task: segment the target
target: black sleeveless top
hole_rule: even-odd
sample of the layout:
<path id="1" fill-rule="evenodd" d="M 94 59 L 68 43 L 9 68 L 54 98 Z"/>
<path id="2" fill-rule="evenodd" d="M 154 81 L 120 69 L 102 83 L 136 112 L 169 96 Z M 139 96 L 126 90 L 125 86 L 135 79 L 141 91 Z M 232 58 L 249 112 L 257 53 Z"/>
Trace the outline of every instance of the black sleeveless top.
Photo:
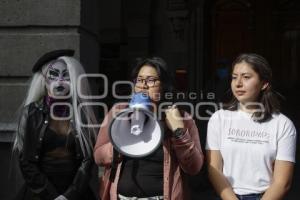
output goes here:
<path id="1" fill-rule="evenodd" d="M 118 184 L 118 193 L 128 197 L 133 197 L 133 196 L 141 198 L 143 197 L 162 196 L 163 194 L 163 146 L 161 145 L 155 152 L 143 158 L 136 158 L 124 157 L 121 170 L 120 178 Z"/>
<path id="2" fill-rule="evenodd" d="M 58 134 L 54 131 L 48 127 L 45 132 L 43 143 L 42 142 L 41 161 L 40 165 L 41 167 L 41 171 L 46 175 L 49 180 L 56 188 L 59 193 L 65 192 L 72 182 L 80 164 L 76 159 L 75 154 L 76 156 L 76 148 L 75 137 L 72 132 L 68 135 L 64 135 Z"/>

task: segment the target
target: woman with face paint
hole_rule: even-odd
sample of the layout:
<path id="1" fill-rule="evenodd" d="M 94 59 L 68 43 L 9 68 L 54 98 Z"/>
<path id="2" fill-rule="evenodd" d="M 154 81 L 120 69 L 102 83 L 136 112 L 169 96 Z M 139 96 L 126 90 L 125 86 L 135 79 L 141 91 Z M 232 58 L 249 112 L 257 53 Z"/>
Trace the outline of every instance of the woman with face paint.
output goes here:
<path id="1" fill-rule="evenodd" d="M 95 138 L 95 130 L 89 127 L 85 128 L 84 125 L 89 124 L 95 124 L 95 119 L 93 111 L 87 106 L 82 107 L 82 110 L 78 110 L 78 106 L 85 101 L 79 97 L 78 90 L 85 95 L 89 95 L 89 88 L 87 80 L 81 79 L 80 85 L 78 85 L 78 77 L 85 73 L 80 63 L 72 57 L 75 51 L 71 50 L 57 50 L 46 54 L 39 59 L 33 68 L 34 75 L 31 82 L 24 102 L 22 114 L 20 119 L 14 146 L 14 150 L 18 153 L 19 157 L 20 168 L 25 181 L 25 184 L 16 199 L 33 200 L 91 200 L 96 199 L 89 185 L 93 173 L 96 169 L 92 156 L 92 149 Z"/>
<path id="2" fill-rule="evenodd" d="M 213 114 L 208 124 L 207 142 L 206 144 L 208 165 L 209 177 L 218 195 L 224 200 L 279 200 L 284 198 L 291 185 L 295 160 L 296 138 L 296 131 L 292 122 L 279 111 L 279 103 L 272 89 L 271 84 L 272 73 L 268 63 L 264 58 L 256 54 L 241 54 L 233 63 L 231 86 L 233 97 L 232 101 L 222 109 Z"/>
<path id="3" fill-rule="evenodd" d="M 140 200 L 157 200 L 161 199 L 170 200 L 189 200 L 189 189 L 184 174 L 196 175 L 200 170 L 203 163 L 203 156 L 201 148 L 198 130 L 193 119 L 187 112 L 181 111 L 174 105 L 162 111 L 160 105 L 163 103 L 173 104 L 164 98 L 167 93 L 171 93 L 173 88 L 170 75 L 167 70 L 166 63 L 161 58 L 153 57 L 139 61 L 132 72 L 132 78 L 134 81 L 134 92 L 146 94 L 150 98 L 151 106 L 150 112 L 157 113 L 164 112 L 166 117 L 158 118 L 159 122 L 163 127 L 163 137 L 160 145 L 145 156 L 135 158 L 125 155 L 120 155 L 115 157 L 113 146 L 109 138 L 109 123 L 113 118 L 114 113 L 124 110 L 126 106 L 118 104 L 114 106 L 104 119 L 103 125 L 100 130 L 94 150 L 95 163 L 105 167 L 104 175 L 102 177 L 100 187 L 100 196 L 102 200 L 129 200 L 133 199 Z M 114 175 L 114 165 L 118 166 Z"/>

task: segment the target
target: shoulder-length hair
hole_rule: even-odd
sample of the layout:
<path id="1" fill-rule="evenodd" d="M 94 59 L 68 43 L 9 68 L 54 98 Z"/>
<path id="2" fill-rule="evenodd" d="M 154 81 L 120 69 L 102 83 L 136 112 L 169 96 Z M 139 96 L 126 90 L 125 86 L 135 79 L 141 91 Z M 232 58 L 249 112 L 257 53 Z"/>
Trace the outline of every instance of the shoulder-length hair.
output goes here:
<path id="1" fill-rule="evenodd" d="M 87 100 L 80 97 L 79 90 L 86 96 L 91 94 L 87 78 L 82 78 L 79 83 L 79 76 L 86 74 L 81 64 L 77 60 L 72 57 L 62 56 L 45 64 L 42 69 L 34 73 L 28 88 L 27 94 L 24 101 L 22 105 L 23 108 L 34 102 L 40 102 L 47 95 L 47 91 L 45 81 L 45 77 L 44 73 L 48 67 L 50 63 L 57 62 L 62 62 L 66 64 L 69 73 L 70 79 L 70 89 L 72 109 L 73 117 L 72 115 L 73 126 L 78 134 L 81 148 L 84 155 L 92 155 L 92 150 L 95 138 L 96 138 L 96 130 L 93 128 L 83 128 L 83 120 L 85 124 L 93 125 L 96 124 L 96 119 L 93 110 L 88 106 L 81 106 L 79 111 L 79 106 Z M 17 126 L 16 138 L 14 144 L 14 149 L 21 151 L 23 150 L 24 132 L 22 131 L 17 131 L 21 129 Z"/>
<path id="2" fill-rule="evenodd" d="M 163 97 L 165 93 L 170 93 L 174 91 L 173 81 L 173 77 L 172 77 L 170 72 L 168 71 L 168 67 L 166 63 L 162 58 L 158 57 L 150 57 L 152 58 L 138 59 L 136 66 L 132 69 L 131 73 L 131 77 L 133 81 L 136 79 L 141 68 L 146 65 L 150 66 L 156 69 L 157 72 L 162 86 L 162 95 Z"/>
<path id="3" fill-rule="evenodd" d="M 272 71 L 268 62 L 265 58 L 259 55 L 252 53 L 245 53 L 240 55 L 233 61 L 232 66 L 232 72 L 235 65 L 239 63 L 244 62 L 248 64 L 258 75 L 261 81 L 268 83 L 268 87 L 261 92 L 258 98 L 257 103 L 262 103 L 263 107 L 262 111 L 257 111 L 253 113 L 252 117 L 254 121 L 263 122 L 270 120 L 272 118 L 272 114 L 280 112 L 280 104 L 277 96 L 273 90 L 271 85 L 272 79 Z M 231 110 L 237 110 L 239 105 L 237 99 L 233 96 L 230 102 L 224 105 L 224 109 Z"/>

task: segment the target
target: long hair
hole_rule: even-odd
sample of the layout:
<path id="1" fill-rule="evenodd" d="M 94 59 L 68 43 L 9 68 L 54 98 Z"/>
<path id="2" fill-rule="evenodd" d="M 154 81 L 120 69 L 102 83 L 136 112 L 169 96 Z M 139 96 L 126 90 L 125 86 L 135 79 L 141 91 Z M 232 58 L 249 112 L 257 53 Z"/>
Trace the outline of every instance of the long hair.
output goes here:
<path id="1" fill-rule="evenodd" d="M 45 87 L 46 89 L 45 79 L 43 75 L 40 71 L 37 71 L 33 76 L 30 84 L 29 89 L 27 93 L 25 101 L 24 106 L 26 106 L 33 102 L 39 101 L 42 97 L 46 95 L 46 92 Z"/>
<path id="2" fill-rule="evenodd" d="M 28 116 L 24 112 L 24 108 L 33 102 L 37 102 L 41 100 L 46 94 L 46 88 L 45 79 L 41 71 L 39 71 L 35 73 L 29 81 L 29 84 L 25 99 L 18 110 L 19 116 L 18 123 L 16 131 L 14 143 L 13 147 L 13 151 L 16 151 L 21 152 L 23 148 L 24 135 L 25 133 L 21 126 L 22 124 L 20 123 L 25 123 L 25 120 L 26 122 Z"/>
<path id="3" fill-rule="evenodd" d="M 252 53 L 247 53 L 239 55 L 233 62 L 232 65 L 232 72 L 235 65 L 239 63 L 244 62 L 248 64 L 258 75 L 261 81 L 268 83 L 268 87 L 261 92 L 257 100 L 257 103 L 261 103 L 264 107 L 264 112 L 254 112 L 252 117 L 254 121 L 263 122 L 267 121 L 272 118 L 272 114 L 280 112 L 280 104 L 277 95 L 272 88 L 272 71 L 268 62 L 265 58 L 259 55 Z M 224 104 L 224 109 L 231 110 L 237 110 L 239 103 L 237 99 L 232 94 L 232 99 L 228 104 Z"/>
<path id="4" fill-rule="evenodd" d="M 90 106 L 79 106 L 83 103 L 87 103 L 87 100 L 79 96 L 78 91 L 79 90 L 86 96 L 91 95 L 90 90 L 87 78 L 82 78 L 79 86 L 78 77 L 85 74 L 85 72 L 81 64 L 75 59 L 71 57 L 63 56 L 58 58 L 54 61 L 61 61 L 66 63 L 70 78 L 70 87 L 71 101 L 73 114 L 72 118 L 73 126 L 79 136 L 79 139 L 82 152 L 86 155 L 92 155 L 92 150 L 93 146 L 96 136 L 96 130 L 93 128 L 85 128 L 81 125 L 86 124 L 91 125 L 96 124 L 96 118 L 93 111 Z M 42 72 L 49 66 L 49 62 L 42 67 L 42 69 L 34 74 L 32 79 L 24 102 L 22 106 L 24 108 L 30 104 L 34 102 L 41 101 L 46 94 L 47 94 L 47 90 L 45 84 L 45 78 Z M 24 132 L 20 128 L 20 118 L 14 145 L 14 149 L 21 151 L 23 148 Z"/>

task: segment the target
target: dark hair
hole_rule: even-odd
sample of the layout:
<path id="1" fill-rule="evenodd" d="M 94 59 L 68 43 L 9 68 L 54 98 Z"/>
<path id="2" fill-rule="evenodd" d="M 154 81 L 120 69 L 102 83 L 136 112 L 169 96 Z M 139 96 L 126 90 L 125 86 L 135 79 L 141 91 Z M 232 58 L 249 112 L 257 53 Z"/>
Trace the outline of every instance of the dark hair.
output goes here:
<path id="1" fill-rule="evenodd" d="M 168 70 L 167 64 L 166 63 L 162 58 L 158 57 L 151 57 L 153 58 L 138 59 L 137 62 L 136 66 L 133 69 L 131 75 L 132 80 L 136 79 L 140 70 L 143 66 L 148 65 L 156 69 L 157 72 L 162 86 L 162 94 L 168 93 L 169 92 L 173 92 L 174 89 L 173 84 L 173 78 L 171 74 Z M 162 97 L 164 96 L 163 94 Z"/>
<path id="2" fill-rule="evenodd" d="M 262 91 L 257 101 L 257 102 L 261 103 L 264 107 L 264 112 L 254 112 L 252 116 L 253 120 L 260 122 L 264 122 L 269 120 L 272 118 L 272 114 L 274 113 L 278 113 L 280 110 L 280 104 L 277 96 L 273 90 L 271 85 L 272 79 L 272 71 L 268 62 L 265 58 L 259 55 L 252 53 L 247 53 L 239 55 L 233 62 L 232 65 L 232 72 L 233 70 L 235 65 L 239 63 L 244 62 L 250 65 L 253 70 L 257 73 L 261 81 L 265 81 L 269 84 L 267 88 Z M 238 108 L 238 100 L 232 95 L 233 96 L 230 102 L 229 103 L 224 105 L 224 109 L 231 110 L 237 110 Z"/>

